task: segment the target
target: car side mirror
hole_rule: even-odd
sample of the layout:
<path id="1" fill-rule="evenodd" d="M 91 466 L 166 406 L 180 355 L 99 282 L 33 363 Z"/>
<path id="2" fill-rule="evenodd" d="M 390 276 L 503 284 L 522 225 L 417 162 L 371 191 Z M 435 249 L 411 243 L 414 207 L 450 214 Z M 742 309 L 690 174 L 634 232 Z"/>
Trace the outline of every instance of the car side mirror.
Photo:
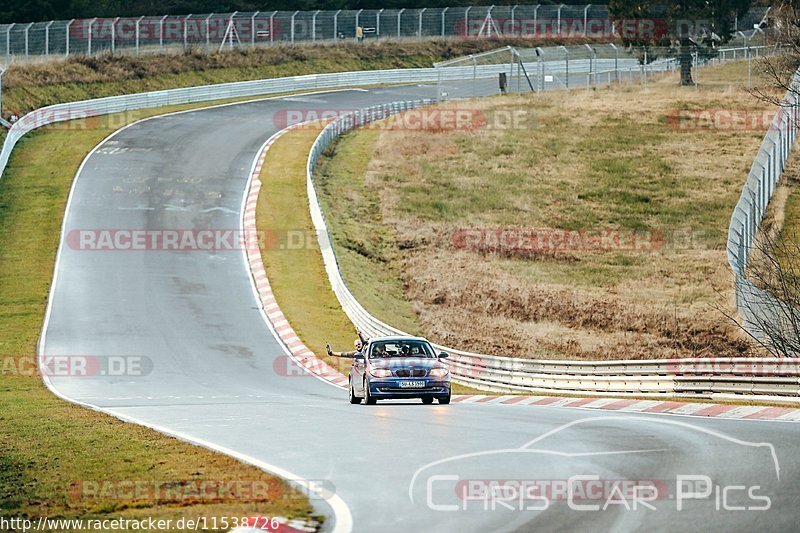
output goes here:
<path id="1" fill-rule="evenodd" d="M 450 357 L 449 356 L 449 354 L 445 352 L 440 352 L 438 356 L 441 359 Z"/>

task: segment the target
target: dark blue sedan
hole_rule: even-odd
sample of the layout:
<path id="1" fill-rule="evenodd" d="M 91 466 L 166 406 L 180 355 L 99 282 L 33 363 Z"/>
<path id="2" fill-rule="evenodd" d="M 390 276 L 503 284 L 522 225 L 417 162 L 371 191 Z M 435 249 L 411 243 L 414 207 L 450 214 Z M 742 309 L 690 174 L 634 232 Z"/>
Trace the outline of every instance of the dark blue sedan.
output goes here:
<path id="1" fill-rule="evenodd" d="M 355 354 L 349 376 L 349 402 L 355 404 L 363 402 L 368 405 L 375 404 L 377 400 L 419 398 L 425 404 L 432 404 L 435 398 L 439 404 L 450 404 L 451 394 L 450 371 L 440 360 L 448 356 L 443 352 L 437 355 L 429 342 L 423 338 L 413 337 L 381 337 L 370 340 L 360 353 Z"/>

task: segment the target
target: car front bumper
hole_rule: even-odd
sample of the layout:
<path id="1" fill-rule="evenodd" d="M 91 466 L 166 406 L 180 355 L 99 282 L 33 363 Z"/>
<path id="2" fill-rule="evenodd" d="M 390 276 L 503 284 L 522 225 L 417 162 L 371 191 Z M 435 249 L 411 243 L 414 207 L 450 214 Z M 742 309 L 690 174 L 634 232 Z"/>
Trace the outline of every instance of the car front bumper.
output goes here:
<path id="1" fill-rule="evenodd" d="M 377 399 L 391 399 L 414 398 L 432 397 L 436 398 L 449 396 L 451 385 L 450 380 L 439 380 L 428 378 L 406 379 L 396 378 L 380 379 L 372 378 L 369 382 L 370 395 Z M 424 381 L 426 386 L 419 388 L 405 388 L 400 386 L 400 381 L 413 381 L 417 382 Z"/>

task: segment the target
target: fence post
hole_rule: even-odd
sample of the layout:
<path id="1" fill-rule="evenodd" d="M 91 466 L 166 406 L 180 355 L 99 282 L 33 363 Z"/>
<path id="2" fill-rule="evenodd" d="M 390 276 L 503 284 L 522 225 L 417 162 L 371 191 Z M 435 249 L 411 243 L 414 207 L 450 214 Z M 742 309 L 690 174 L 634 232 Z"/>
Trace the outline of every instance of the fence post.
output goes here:
<path id="1" fill-rule="evenodd" d="M 380 8 L 382 9 L 379 9 L 376 15 L 376 38 L 380 38 L 380 21 L 382 13 L 384 10 L 384 8 Z"/>
<path id="2" fill-rule="evenodd" d="M 251 34 L 251 46 L 255 47 L 256 35 L 256 24 L 255 20 L 260 11 L 255 11 L 251 16 L 251 24 L 250 28 Z"/>
<path id="3" fill-rule="evenodd" d="M 342 10 L 340 8 L 334 15 L 334 41 L 338 41 L 338 17 Z"/>
<path id="4" fill-rule="evenodd" d="M 163 41 L 164 33 L 164 24 L 165 20 L 168 16 L 169 15 L 165 15 L 160 19 L 160 23 L 159 28 L 160 28 L 159 35 L 159 40 L 160 52 L 163 53 L 164 47 Z"/>
<path id="5" fill-rule="evenodd" d="M 272 45 L 274 41 L 274 16 L 276 15 L 277 11 L 278 10 L 276 10 L 271 13 L 269 20 L 269 26 L 270 44 Z"/>
<path id="6" fill-rule="evenodd" d="M 45 55 L 49 57 L 49 42 L 50 28 L 54 22 L 55 21 L 49 21 L 46 26 L 45 29 Z"/>
<path id="7" fill-rule="evenodd" d="M 356 40 L 358 40 L 358 31 L 360 20 L 360 16 L 363 11 L 363 9 L 359 9 L 356 14 L 355 18 L 355 22 L 354 33 L 356 37 Z M 362 35 L 363 37 L 363 32 Z"/>
<path id="8" fill-rule="evenodd" d="M 29 59 L 29 30 L 32 26 L 35 23 L 29 23 L 25 28 L 24 32 L 25 52 L 25 57 L 26 63 Z"/>
<path id="9" fill-rule="evenodd" d="M 518 7 L 518 5 L 514 5 L 511 10 L 510 16 L 511 20 L 511 27 L 512 35 L 517 37 L 516 33 L 517 33 L 515 29 L 515 12 Z"/>
<path id="10" fill-rule="evenodd" d="M 449 7 L 445 7 L 441 13 L 441 36 L 444 37 L 445 35 L 445 15 Z"/>
<path id="11" fill-rule="evenodd" d="M 10 50 L 10 37 L 11 29 L 17 24 L 13 23 L 8 26 L 6 36 L 6 54 L 8 57 L 9 62 L 10 60 L 11 53 Z"/>
<path id="12" fill-rule="evenodd" d="M 88 46 L 87 55 L 91 55 L 92 51 L 92 29 L 93 25 L 97 19 L 98 18 L 93 18 L 90 22 L 88 28 Z"/>
<path id="13" fill-rule="evenodd" d="M 140 53 L 140 24 L 144 17 L 145 16 L 141 16 L 136 20 L 135 27 L 135 46 L 136 54 L 139 55 Z"/>
<path id="14" fill-rule="evenodd" d="M 1 67 L 0 68 L 0 118 L 2 118 L 2 78 L 5 71 L 5 69 Z"/>
<path id="15" fill-rule="evenodd" d="M 559 47 L 564 50 L 565 54 L 565 84 L 568 91 L 569 89 L 569 50 L 563 45 Z"/>
<path id="16" fill-rule="evenodd" d="M 401 8 L 403 9 L 400 9 L 397 15 L 397 37 L 400 38 L 401 36 L 401 17 L 402 13 L 407 9 L 405 8 Z"/>
<path id="17" fill-rule="evenodd" d="M 583 36 L 585 37 L 587 36 L 588 16 L 588 11 L 591 6 L 591 4 L 587 4 L 584 9 L 584 17 Z"/>
<path id="18" fill-rule="evenodd" d="M 209 26 L 211 17 L 215 14 L 214 13 L 210 13 L 205 19 L 204 24 L 205 26 L 206 50 L 207 52 L 210 48 L 210 30 Z"/>
<path id="19" fill-rule="evenodd" d="M 538 20 L 538 10 L 540 6 L 538 3 L 534 9 L 534 27 L 533 36 L 537 36 Z"/>
<path id="20" fill-rule="evenodd" d="M 69 56 L 70 50 L 70 29 L 71 25 L 75 22 L 75 19 L 71 19 L 67 24 L 65 28 L 65 56 Z"/>
<path id="21" fill-rule="evenodd" d="M 464 36 L 467 37 L 469 36 L 469 20 L 468 16 L 469 12 L 472 8 L 472 6 L 470 6 L 465 9 L 464 18 Z"/>
<path id="22" fill-rule="evenodd" d="M 610 42 L 610 46 L 613 48 L 614 52 L 614 56 L 615 64 L 614 62 L 615 79 L 618 85 L 620 82 L 619 70 L 618 61 L 618 49 L 616 45 Z"/>
<path id="23" fill-rule="evenodd" d="M 290 33 L 290 40 L 291 44 L 295 44 L 295 18 L 299 11 L 297 9 L 292 15 L 290 21 L 291 26 Z"/>
<path id="24" fill-rule="evenodd" d="M 561 13 L 564 6 L 564 4 L 560 4 L 558 9 L 557 16 L 557 35 L 561 36 Z"/>
<path id="25" fill-rule="evenodd" d="M 111 31 L 111 44 L 112 56 L 116 55 L 115 54 L 116 48 L 116 27 L 120 17 L 117 17 L 112 20 Z"/>
<path id="26" fill-rule="evenodd" d="M 422 37 L 422 29 L 423 15 L 427 8 L 421 8 L 423 9 L 419 12 L 418 25 L 418 37 L 421 41 Z"/>
<path id="27" fill-rule="evenodd" d="M 316 41 L 316 21 L 317 17 L 321 10 L 317 10 L 313 13 L 312 18 L 312 42 Z"/>
<path id="28" fill-rule="evenodd" d="M 183 46 L 184 50 L 186 50 L 188 46 L 188 21 L 192 15 L 190 12 L 190 14 L 186 16 L 183 22 L 184 26 L 183 30 Z"/>

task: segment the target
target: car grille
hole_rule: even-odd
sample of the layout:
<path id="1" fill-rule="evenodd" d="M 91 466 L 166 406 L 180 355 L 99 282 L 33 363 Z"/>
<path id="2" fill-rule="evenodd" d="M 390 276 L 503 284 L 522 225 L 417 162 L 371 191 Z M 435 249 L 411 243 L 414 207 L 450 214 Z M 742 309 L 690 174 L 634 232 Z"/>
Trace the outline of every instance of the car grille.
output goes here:
<path id="1" fill-rule="evenodd" d="M 427 377 L 427 369 L 399 369 L 395 371 L 396 377 L 405 378 L 413 377 L 416 378 Z"/>

